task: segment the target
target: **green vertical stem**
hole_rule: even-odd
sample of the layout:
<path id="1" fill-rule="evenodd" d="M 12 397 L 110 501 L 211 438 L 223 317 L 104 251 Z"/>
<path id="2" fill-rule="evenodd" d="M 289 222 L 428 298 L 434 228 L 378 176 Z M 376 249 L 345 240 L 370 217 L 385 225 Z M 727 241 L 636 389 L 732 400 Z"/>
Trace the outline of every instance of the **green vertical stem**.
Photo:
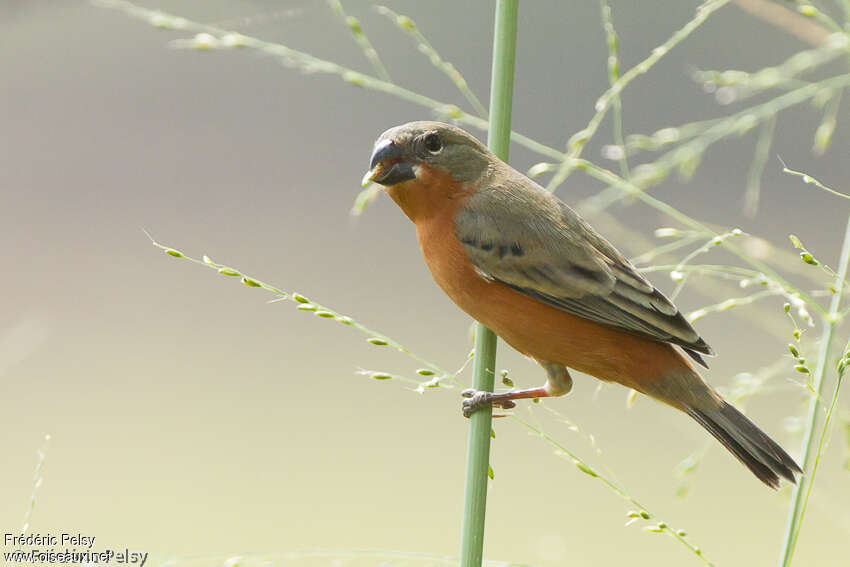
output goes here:
<path id="1" fill-rule="evenodd" d="M 518 0 L 497 0 L 491 79 L 490 113 L 488 135 L 488 148 L 503 161 L 508 162 L 511 127 L 511 120 L 517 25 Z"/>
<path id="2" fill-rule="evenodd" d="M 467 464 L 462 532 L 461 567 L 478 567 L 482 565 L 492 417 L 492 408 L 486 408 L 471 414 L 468 438 Z M 498 0 L 496 7 L 491 87 L 488 145 L 491 151 L 503 161 L 508 161 L 517 24 L 518 0 Z M 497 338 L 493 332 L 480 324 L 476 324 L 473 388 L 480 390 L 492 391 L 494 387 Z"/>
<path id="3" fill-rule="evenodd" d="M 813 455 L 813 439 L 818 416 L 820 412 L 826 373 L 830 359 L 830 349 L 836 327 L 840 321 L 839 311 L 846 278 L 850 264 L 850 218 L 848 218 L 841 254 L 839 268 L 835 278 L 834 289 L 829 311 L 825 318 L 825 327 L 819 345 L 818 361 L 815 371 L 813 385 L 814 392 L 809 403 L 808 413 L 802 446 L 803 458 L 801 465 L 803 471 L 809 471 L 809 477 L 803 476 L 793 490 L 791 507 L 788 514 L 782 553 L 779 567 L 786 567 L 790 565 L 805 512 L 805 496 L 810 490 L 809 484 L 813 482 L 814 470 L 809 470 Z"/>

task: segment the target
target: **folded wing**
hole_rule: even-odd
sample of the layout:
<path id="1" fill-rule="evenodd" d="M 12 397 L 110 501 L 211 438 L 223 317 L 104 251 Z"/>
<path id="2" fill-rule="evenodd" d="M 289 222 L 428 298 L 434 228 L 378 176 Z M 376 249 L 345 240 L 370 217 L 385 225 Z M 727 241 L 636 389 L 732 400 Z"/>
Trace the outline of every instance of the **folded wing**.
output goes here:
<path id="1" fill-rule="evenodd" d="M 707 366 L 700 354 L 713 354 L 712 350 L 671 302 L 637 271 L 634 266 L 569 207 L 536 184 L 529 191 L 529 181 L 524 178 L 509 179 L 504 183 L 475 193 L 457 217 L 455 233 L 481 277 L 500 282 L 538 301 L 577 316 L 654 340 L 678 345 L 703 366 Z"/>

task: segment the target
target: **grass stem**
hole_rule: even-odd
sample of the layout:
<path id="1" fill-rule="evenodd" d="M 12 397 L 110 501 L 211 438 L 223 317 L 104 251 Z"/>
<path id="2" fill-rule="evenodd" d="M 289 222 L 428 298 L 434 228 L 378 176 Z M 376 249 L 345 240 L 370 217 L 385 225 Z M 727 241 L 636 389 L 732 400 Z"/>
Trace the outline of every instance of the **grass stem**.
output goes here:
<path id="1" fill-rule="evenodd" d="M 481 567 L 483 560 L 483 548 L 492 418 L 492 410 L 488 408 L 476 412 L 471 416 L 468 438 L 467 466 L 462 531 L 461 567 Z M 517 28 L 518 0 L 498 0 L 496 7 L 491 84 L 490 113 L 488 136 L 488 146 L 500 159 L 508 160 Z M 476 334 L 473 385 L 475 389 L 493 391 L 495 379 L 496 335 L 481 324 L 476 324 Z"/>
<path id="2" fill-rule="evenodd" d="M 825 326 L 819 345 L 818 361 L 813 378 L 813 392 L 809 405 L 802 445 L 803 456 L 801 466 L 804 472 L 809 470 L 813 455 L 813 441 L 816 425 L 821 408 L 821 403 L 827 369 L 830 364 L 830 352 L 835 330 L 840 321 L 839 314 L 845 281 L 850 263 L 850 217 L 848 217 L 841 253 L 839 269 L 835 279 L 834 288 L 837 291 L 833 294 L 828 315 L 824 319 Z M 805 513 L 808 489 L 813 480 L 814 469 L 808 473 L 810 477 L 802 476 L 793 490 L 791 508 L 789 509 L 781 557 L 779 567 L 788 567 L 791 562 L 802 523 Z M 828 421 L 823 427 L 828 427 Z"/>

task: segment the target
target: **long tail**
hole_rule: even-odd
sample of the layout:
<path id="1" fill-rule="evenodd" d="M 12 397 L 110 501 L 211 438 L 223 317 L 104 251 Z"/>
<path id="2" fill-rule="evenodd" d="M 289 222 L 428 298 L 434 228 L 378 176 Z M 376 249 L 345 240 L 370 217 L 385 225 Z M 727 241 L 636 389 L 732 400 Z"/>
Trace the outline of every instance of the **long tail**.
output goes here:
<path id="1" fill-rule="evenodd" d="M 782 448 L 745 416 L 727 402 L 721 401 L 720 405 L 708 411 L 691 407 L 684 410 L 719 441 L 763 482 L 774 489 L 779 488 L 779 476 L 796 484 L 795 473 L 802 473 L 800 467 Z"/>

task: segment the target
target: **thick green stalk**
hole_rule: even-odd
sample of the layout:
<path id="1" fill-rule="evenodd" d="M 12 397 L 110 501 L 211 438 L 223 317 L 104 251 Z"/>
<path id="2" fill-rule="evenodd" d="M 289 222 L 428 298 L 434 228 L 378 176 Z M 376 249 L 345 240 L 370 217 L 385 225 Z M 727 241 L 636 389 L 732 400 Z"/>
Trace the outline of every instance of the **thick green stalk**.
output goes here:
<path id="1" fill-rule="evenodd" d="M 517 24 L 518 0 L 497 0 L 491 79 L 490 113 L 488 135 L 488 148 L 503 161 L 508 161 L 511 130 L 511 120 Z"/>
<path id="2" fill-rule="evenodd" d="M 804 471 L 809 471 L 813 453 L 813 446 L 812 442 L 818 417 L 820 413 L 822 396 L 827 368 L 830 368 L 830 349 L 834 334 L 840 318 L 839 313 L 846 278 L 850 264 L 850 218 L 848 218 L 841 254 L 839 267 L 834 284 L 835 292 L 832 297 L 829 312 L 824 319 L 825 327 L 820 342 L 818 358 L 813 385 L 814 392 L 810 400 L 802 447 L 803 455 L 801 466 Z M 792 505 L 788 514 L 782 553 L 779 567 L 786 567 L 790 565 L 805 512 L 804 497 L 808 492 L 807 486 L 814 479 L 803 476 L 794 488 L 792 496 Z M 807 474 L 813 475 L 813 470 Z"/>
<path id="3" fill-rule="evenodd" d="M 480 567 L 482 563 L 490 446 L 490 435 L 492 420 L 492 409 L 486 408 L 472 414 L 469 427 L 465 495 L 462 530 L 461 567 Z M 516 41 L 518 0 L 498 0 L 496 7 L 491 88 L 488 145 L 492 152 L 504 161 L 508 161 Z M 481 324 L 476 324 L 476 333 L 473 388 L 492 392 L 495 380 L 496 335 Z"/>

